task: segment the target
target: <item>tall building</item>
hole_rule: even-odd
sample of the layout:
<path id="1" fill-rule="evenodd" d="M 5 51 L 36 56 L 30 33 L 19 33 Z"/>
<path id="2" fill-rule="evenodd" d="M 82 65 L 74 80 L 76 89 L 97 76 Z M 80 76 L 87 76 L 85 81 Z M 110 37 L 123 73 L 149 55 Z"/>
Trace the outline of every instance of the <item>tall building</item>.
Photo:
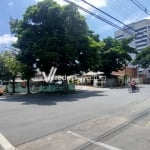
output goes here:
<path id="1" fill-rule="evenodd" d="M 141 51 L 142 49 L 148 47 L 146 46 L 150 46 L 150 19 L 143 19 L 143 20 L 136 22 L 134 22 L 126 26 L 119 30 L 114 33 L 114 37 L 119 40 L 125 38 L 133 37 L 133 41 L 130 44 L 130 46 L 136 48 L 140 53 L 140 49 Z M 137 74 L 137 75 L 142 77 L 143 76 L 145 78 L 150 80 L 150 68 L 145 69 L 141 68 L 139 68 Z M 131 55 L 131 56 L 134 60 L 135 56 L 135 55 Z M 129 67 L 131 67 L 130 65 Z"/>
<path id="2" fill-rule="evenodd" d="M 143 19 L 143 20 L 136 22 L 134 22 L 132 23 L 127 26 L 126 26 L 119 30 L 114 33 L 115 38 L 119 40 L 120 39 L 131 37 L 134 37 L 134 40 L 130 43 L 130 47 L 131 46 L 137 49 L 138 50 L 142 49 L 148 46 L 150 46 L 150 19 Z"/>

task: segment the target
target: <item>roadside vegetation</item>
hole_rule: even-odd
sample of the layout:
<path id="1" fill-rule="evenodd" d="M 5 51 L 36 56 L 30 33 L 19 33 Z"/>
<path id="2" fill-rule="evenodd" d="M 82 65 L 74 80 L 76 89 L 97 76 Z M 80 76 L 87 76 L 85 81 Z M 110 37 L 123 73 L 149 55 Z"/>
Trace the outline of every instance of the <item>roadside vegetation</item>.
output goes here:
<path id="1" fill-rule="evenodd" d="M 23 17 L 21 20 L 12 18 L 10 20 L 10 29 L 12 34 L 18 38 L 17 42 L 12 45 L 15 49 L 16 48 L 20 50 L 14 55 L 6 52 L 6 54 L 1 54 L 0 57 L 7 57 L 4 61 L 0 61 L 0 69 L 4 70 L 0 75 L 0 77 L 7 77 L 7 81 L 11 79 L 14 81 L 17 73 L 21 73 L 23 79 L 26 79 L 29 87 L 30 79 L 35 76 L 36 70 L 37 68 L 41 71 L 47 72 L 48 74 L 52 66 L 57 67 L 57 74 L 62 75 L 82 74 L 83 72 L 94 71 L 102 71 L 108 77 L 110 77 L 112 71 L 123 70 L 127 65 L 132 60 L 130 54 L 132 53 L 136 53 L 136 50 L 128 46 L 132 39 L 125 39 L 121 41 L 118 41 L 110 37 L 107 38 L 102 41 L 100 40 L 99 36 L 89 29 L 85 17 L 81 15 L 77 8 L 71 5 L 61 6 L 52 0 L 46 0 L 29 7 L 23 15 Z M 28 87 L 28 93 L 30 92 Z M 12 91 L 15 92 L 15 89 Z"/>

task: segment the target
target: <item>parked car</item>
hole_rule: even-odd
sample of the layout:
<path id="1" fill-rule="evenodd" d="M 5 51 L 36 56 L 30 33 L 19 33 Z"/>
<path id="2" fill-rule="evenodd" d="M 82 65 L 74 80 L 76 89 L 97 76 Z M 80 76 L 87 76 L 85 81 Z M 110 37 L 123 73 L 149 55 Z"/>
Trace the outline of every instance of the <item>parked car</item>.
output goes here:
<path id="1" fill-rule="evenodd" d="M 53 79 L 52 84 L 57 85 L 61 85 L 65 82 L 64 81 L 59 79 L 60 80 L 54 80 Z"/>
<path id="2" fill-rule="evenodd" d="M 4 94 L 5 90 L 1 84 L 0 86 L 0 96 L 2 96 Z"/>

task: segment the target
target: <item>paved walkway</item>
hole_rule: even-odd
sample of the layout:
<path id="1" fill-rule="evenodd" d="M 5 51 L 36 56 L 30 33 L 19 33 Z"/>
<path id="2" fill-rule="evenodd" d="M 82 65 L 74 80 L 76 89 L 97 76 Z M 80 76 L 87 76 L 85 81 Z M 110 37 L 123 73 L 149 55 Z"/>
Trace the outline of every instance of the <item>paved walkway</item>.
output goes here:
<path id="1" fill-rule="evenodd" d="M 90 86 L 76 85 L 76 90 L 90 91 L 105 91 L 109 90 L 109 88 L 97 87 Z"/>

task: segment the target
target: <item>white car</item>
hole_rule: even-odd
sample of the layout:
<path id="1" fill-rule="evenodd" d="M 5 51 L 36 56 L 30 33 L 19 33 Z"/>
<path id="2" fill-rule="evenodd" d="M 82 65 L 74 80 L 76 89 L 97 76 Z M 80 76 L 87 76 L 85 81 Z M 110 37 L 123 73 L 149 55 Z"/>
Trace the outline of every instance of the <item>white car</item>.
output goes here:
<path id="1" fill-rule="evenodd" d="M 4 89 L 2 85 L 0 85 L 0 96 L 2 96 L 3 95 L 5 90 Z"/>

